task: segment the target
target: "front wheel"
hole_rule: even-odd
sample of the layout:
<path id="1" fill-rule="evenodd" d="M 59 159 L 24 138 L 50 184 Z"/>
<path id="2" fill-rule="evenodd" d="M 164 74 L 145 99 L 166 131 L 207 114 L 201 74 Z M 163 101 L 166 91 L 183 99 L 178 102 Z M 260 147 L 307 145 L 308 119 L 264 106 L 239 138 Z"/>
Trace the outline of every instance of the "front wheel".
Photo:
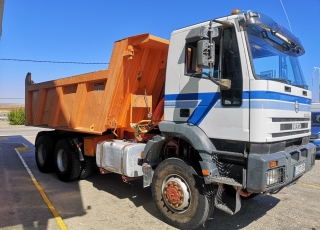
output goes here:
<path id="1" fill-rule="evenodd" d="M 66 182 L 78 179 L 80 174 L 81 168 L 81 164 L 79 160 L 78 155 L 70 146 L 67 137 L 66 139 L 62 139 L 57 142 L 55 149 L 55 153 L 54 155 L 56 172 L 59 179 Z"/>
<path id="2" fill-rule="evenodd" d="M 206 187 L 203 180 L 196 172 L 193 167 L 181 159 L 175 158 L 169 158 L 159 164 L 154 173 L 151 187 L 153 199 L 158 209 L 169 224 L 181 229 L 192 229 L 197 227 L 205 222 L 212 209 L 210 200 L 206 195 Z"/>

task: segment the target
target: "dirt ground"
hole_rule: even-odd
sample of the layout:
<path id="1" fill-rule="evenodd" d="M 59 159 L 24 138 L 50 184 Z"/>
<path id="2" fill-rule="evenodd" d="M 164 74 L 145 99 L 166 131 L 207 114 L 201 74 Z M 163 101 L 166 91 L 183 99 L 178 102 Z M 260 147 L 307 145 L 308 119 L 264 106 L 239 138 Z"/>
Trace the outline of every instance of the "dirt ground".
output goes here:
<path id="1" fill-rule="evenodd" d="M 9 121 L 0 119 L 0 129 L 8 129 L 20 127 L 22 127 L 25 125 L 10 125 Z"/>
<path id="2" fill-rule="evenodd" d="M 6 129 L 11 128 L 20 127 L 20 125 L 10 125 L 9 121 L 7 120 L 7 116 L 11 109 L 18 108 L 24 108 L 24 104 L 5 103 L 4 103 L 0 103 L 0 129 Z"/>
<path id="3" fill-rule="evenodd" d="M 6 120 L 0 120 L 0 128 L 8 128 L 10 125 L 8 121 Z"/>

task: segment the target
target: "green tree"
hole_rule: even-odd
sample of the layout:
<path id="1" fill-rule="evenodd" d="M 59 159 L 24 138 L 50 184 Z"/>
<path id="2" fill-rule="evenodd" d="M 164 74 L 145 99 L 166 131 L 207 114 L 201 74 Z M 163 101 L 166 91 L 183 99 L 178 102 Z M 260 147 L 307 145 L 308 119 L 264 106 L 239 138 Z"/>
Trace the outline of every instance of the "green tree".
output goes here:
<path id="1" fill-rule="evenodd" d="M 11 125 L 23 125 L 25 122 L 25 109 L 23 108 L 16 108 L 18 109 L 13 109 L 10 111 L 8 115 L 8 119 Z"/>

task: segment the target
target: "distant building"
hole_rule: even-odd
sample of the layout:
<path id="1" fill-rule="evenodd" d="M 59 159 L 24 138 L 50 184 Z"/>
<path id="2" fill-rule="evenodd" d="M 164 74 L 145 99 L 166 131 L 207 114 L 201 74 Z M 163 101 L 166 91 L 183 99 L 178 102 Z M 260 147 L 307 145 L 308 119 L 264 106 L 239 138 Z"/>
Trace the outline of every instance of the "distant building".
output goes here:
<path id="1" fill-rule="evenodd" d="M 314 69 L 312 73 L 312 102 L 315 103 L 315 102 L 320 103 L 320 67 L 314 67 Z"/>
<path id="2" fill-rule="evenodd" d="M 311 111 L 313 112 L 317 112 L 315 111 L 320 112 L 320 103 L 315 102 L 317 103 L 312 103 L 311 106 Z"/>

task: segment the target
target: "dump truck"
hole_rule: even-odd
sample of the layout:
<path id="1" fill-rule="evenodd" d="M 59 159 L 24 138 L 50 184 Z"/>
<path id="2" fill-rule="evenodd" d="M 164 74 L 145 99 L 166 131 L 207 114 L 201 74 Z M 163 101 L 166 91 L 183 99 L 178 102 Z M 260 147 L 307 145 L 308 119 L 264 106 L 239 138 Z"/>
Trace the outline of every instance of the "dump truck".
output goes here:
<path id="1" fill-rule="evenodd" d="M 300 41 L 289 31 L 269 17 L 259 12 L 234 10 L 230 15 L 210 20 L 173 31 L 169 41 L 149 34 L 136 35 L 115 42 L 108 69 L 35 84 L 32 80 L 31 73 L 27 74 L 25 84 L 26 125 L 54 129 L 39 132 L 35 141 L 35 159 L 40 172 L 55 170 L 59 179 L 65 182 L 85 178 L 96 168 L 102 174 L 117 173 L 126 181 L 142 178 L 144 187 L 151 186 L 153 200 L 158 210 L 169 224 L 178 228 L 191 229 L 203 224 L 213 213 L 214 207 L 233 215 L 240 210 L 242 199 L 249 199 L 261 194 L 273 194 L 294 183 L 315 166 L 315 147 L 309 140 L 311 125 L 311 95 L 303 75 L 298 58 L 306 52 Z M 235 198 L 235 205 L 226 205 L 222 199 L 224 193 Z"/>

